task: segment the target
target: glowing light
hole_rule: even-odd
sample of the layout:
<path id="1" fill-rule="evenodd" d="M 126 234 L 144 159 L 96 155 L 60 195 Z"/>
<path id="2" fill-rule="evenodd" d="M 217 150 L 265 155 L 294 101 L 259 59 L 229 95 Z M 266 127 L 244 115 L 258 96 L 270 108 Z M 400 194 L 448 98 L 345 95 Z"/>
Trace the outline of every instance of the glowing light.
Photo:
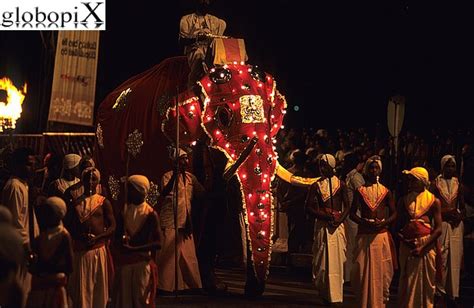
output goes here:
<path id="1" fill-rule="evenodd" d="M 282 114 L 286 114 L 288 112 L 286 110 L 282 110 Z"/>
<path id="2" fill-rule="evenodd" d="M 216 72 L 215 71 L 215 68 L 213 68 L 209 71 L 212 73 Z"/>
<path id="3" fill-rule="evenodd" d="M 247 177 L 247 175 L 245 174 L 243 174 L 241 175 L 243 179 L 246 179 Z"/>
<path id="4" fill-rule="evenodd" d="M 248 198 L 252 198 L 253 195 L 250 193 L 248 194 Z"/>
<path id="5" fill-rule="evenodd" d="M 195 109 L 195 106 L 193 105 L 191 105 L 189 109 L 192 111 L 196 110 Z"/>
<path id="6" fill-rule="evenodd" d="M 193 146 L 195 146 L 197 142 L 195 141 L 194 141 L 190 144 Z"/>
<path id="7" fill-rule="evenodd" d="M 16 125 L 16 121 L 20 118 L 22 111 L 22 107 L 21 107 L 27 91 L 27 86 L 25 82 L 23 89 L 17 89 L 10 79 L 6 78 L 0 79 L 0 90 L 5 90 L 7 94 L 6 102 L 0 101 L 0 132 L 2 132 L 4 128 L 10 128 L 14 129 Z"/>
<path id="8" fill-rule="evenodd" d="M 244 72 L 241 70 L 239 70 L 239 74 L 242 74 Z"/>
<path id="9" fill-rule="evenodd" d="M 284 125 L 280 125 L 282 126 L 279 128 L 284 129 Z"/>
<path id="10" fill-rule="evenodd" d="M 216 130 L 215 133 L 216 135 L 220 135 L 222 133 L 218 130 Z"/>
<path id="11" fill-rule="evenodd" d="M 248 72 L 251 72 L 253 70 L 250 68 L 248 68 Z"/>
<path id="12" fill-rule="evenodd" d="M 239 63 L 236 61 L 234 61 L 233 64 L 236 65 Z"/>
<path id="13" fill-rule="evenodd" d="M 294 111 L 296 112 L 300 110 L 300 107 L 297 105 L 296 104 L 293 108 Z"/>
<path id="14" fill-rule="evenodd" d="M 211 121 L 212 119 L 212 117 L 210 116 L 208 116 L 206 117 L 207 121 Z"/>
<path id="15" fill-rule="evenodd" d="M 274 127 L 277 128 L 279 126 L 276 124 L 274 124 Z"/>
<path id="16" fill-rule="evenodd" d="M 240 64 L 243 65 L 246 63 L 243 61 L 241 61 Z"/>
<path id="17" fill-rule="evenodd" d="M 277 140 L 276 139 L 272 139 L 272 141 L 275 145 L 277 142 Z"/>
<path id="18" fill-rule="evenodd" d="M 228 144 L 227 142 L 225 145 L 226 148 L 229 148 L 230 146 L 229 142 Z"/>
<path id="19" fill-rule="evenodd" d="M 254 216 L 256 214 L 254 212 L 250 212 L 250 216 Z"/>
<path id="20" fill-rule="evenodd" d="M 263 179 L 262 182 L 265 183 L 268 181 L 265 179 Z"/>
<path id="21" fill-rule="evenodd" d="M 258 133 L 255 131 L 253 131 L 253 135 L 256 135 Z"/>
<path id="22" fill-rule="evenodd" d="M 210 87 L 211 87 L 211 83 L 208 83 L 207 86 Z"/>
<path id="23" fill-rule="evenodd" d="M 269 198 L 269 194 L 268 193 L 264 195 L 267 196 L 265 197 Z"/>
<path id="24" fill-rule="evenodd" d="M 263 85 L 264 84 L 260 83 L 259 82 L 258 87 L 263 87 Z"/>
<path id="25" fill-rule="evenodd" d="M 264 174 L 264 178 L 268 178 L 268 174 Z M 268 196 L 267 195 L 267 197 L 268 197 Z"/>
<path id="26" fill-rule="evenodd" d="M 276 117 L 272 114 L 271 117 L 273 119 Z"/>
<path id="27" fill-rule="evenodd" d="M 224 72 L 223 74 L 222 72 L 220 75 L 221 78 L 224 78 L 225 76 Z"/>
<path id="28" fill-rule="evenodd" d="M 228 65 L 226 63 L 223 67 L 225 68 L 223 69 L 227 69 L 228 67 Z"/>

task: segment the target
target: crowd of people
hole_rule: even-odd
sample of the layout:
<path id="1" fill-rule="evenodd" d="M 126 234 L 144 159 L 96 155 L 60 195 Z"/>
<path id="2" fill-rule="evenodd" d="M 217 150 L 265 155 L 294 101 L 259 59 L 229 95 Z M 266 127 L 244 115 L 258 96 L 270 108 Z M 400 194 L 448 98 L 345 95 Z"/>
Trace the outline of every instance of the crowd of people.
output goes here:
<path id="1" fill-rule="evenodd" d="M 279 135 L 278 151 L 282 161 L 294 175 L 318 179 L 309 189 L 276 182 L 276 200 L 279 210 L 288 214 L 288 252 L 309 251 L 313 256 L 313 277 L 317 293 L 328 303 L 343 303 L 343 283 L 349 281 L 361 307 L 386 306 L 394 273 L 400 270 L 398 298 L 403 307 L 431 306 L 436 299 L 459 305 L 461 267 L 465 266 L 467 275 L 473 270 L 463 244 L 472 245 L 465 237 L 472 232 L 471 161 L 468 139 L 431 144 L 432 148 L 424 151 L 413 141 L 420 139 L 407 135 L 400 138 L 399 160 L 406 160 L 410 168 L 391 162 L 393 155 L 389 145 L 384 147 L 362 130 L 338 135 L 339 145 L 334 142 L 326 130 L 290 131 Z M 126 182 L 126 201 L 120 209 L 110 203 L 108 191 L 93 160 L 73 153 L 64 156 L 59 173 L 47 160 L 44 167 L 37 167 L 37 157 L 28 148 L 17 148 L 11 156 L 11 176 L 3 186 L 0 213 L 0 242 L 1 282 L 0 304 L 18 307 L 64 307 L 68 304 L 74 307 L 146 307 L 154 305 L 157 290 L 168 292 L 206 287 L 201 275 L 190 201 L 205 194 L 205 189 L 193 174 L 186 170 L 189 165 L 188 153 L 180 149 L 179 158 L 180 171 L 164 173 L 160 185 L 160 197 L 155 208 L 145 201 L 151 184 L 144 175 L 130 175 Z M 176 233 L 173 210 L 174 186 L 177 181 L 179 192 Z M 400 168 L 400 181 L 390 181 L 396 168 Z M 175 264 L 175 242 L 177 235 L 178 260 Z M 437 166 L 430 158 L 439 160 Z M 175 281 L 175 266 L 178 274 Z"/>
<path id="2" fill-rule="evenodd" d="M 46 167 L 40 168 L 36 166 L 37 158 L 30 148 L 18 148 L 11 154 L 10 169 L 12 173 L 2 189 L 0 251 L 1 277 L 0 307 L 154 307 L 157 290 L 168 291 L 192 289 L 198 290 L 202 287 L 190 220 L 191 200 L 204 191 L 194 175 L 186 171 L 188 160 L 186 152 L 181 151 L 179 157 L 181 169 L 178 176 L 173 170 L 163 175 L 159 207 L 153 208 L 146 200 L 150 187 L 149 178 L 137 174 L 129 176 L 126 182 L 126 201 L 121 208 L 114 207 L 108 198 L 107 187 L 101 184 L 101 174 L 92 159 L 71 153 L 64 156 L 61 171 L 58 177 Z M 175 232 L 172 207 L 175 181 L 180 192 L 178 203 L 178 232 Z M 178 278 L 175 282 L 175 238 L 177 234 Z"/>
<path id="3" fill-rule="evenodd" d="M 472 200 L 472 161 L 470 131 L 462 131 L 441 136 L 434 130 L 428 143 L 422 138 L 409 133 L 399 136 L 397 157 L 392 137 L 371 136 L 363 129 L 347 131 L 338 130 L 331 135 L 327 130 L 290 130 L 279 134 L 278 150 L 281 160 L 295 175 L 318 178 L 317 182 L 308 190 L 282 183 L 277 184 L 278 210 L 287 214 L 288 222 L 288 253 L 308 252 L 313 254 L 313 279 L 321 297 L 329 303 L 342 302 L 342 284 L 349 281 L 361 307 L 384 307 L 388 300 L 389 288 L 396 269 L 400 270 L 398 294 L 399 300 L 403 307 L 431 307 L 435 300 L 435 293 L 440 303 L 459 305 L 461 267 L 465 268 L 464 276 L 472 275 L 472 263 L 469 249 L 463 250 L 464 243 L 472 248 L 472 225 L 474 204 Z"/>

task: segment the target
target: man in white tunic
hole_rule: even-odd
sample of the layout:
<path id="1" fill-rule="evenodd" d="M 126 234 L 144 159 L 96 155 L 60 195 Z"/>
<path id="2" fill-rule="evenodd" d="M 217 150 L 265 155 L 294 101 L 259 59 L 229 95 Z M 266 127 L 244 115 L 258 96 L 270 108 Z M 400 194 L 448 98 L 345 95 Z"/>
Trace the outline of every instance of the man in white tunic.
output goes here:
<path id="1" fill-rule="evenodd" d="M 196 81 L 200 79 L 205 72 L 205 66 L 204 62 L 213 36 L 223 36 L 226 26 L 225 21 L 214 16 L 208 13 L 210 2 L 210 0 L 198 0 L 195 13 L 189 14 L 182 17 L 180 23 L 180 31 L 179 35 L 180 41 L 185 47 L 184 52 L 188 59 L 188 63 L 191 70 L 189 75 L 188 86 L 192 86 Z"/>
<path id="2" fill-rule="evenodd" d="M 442 279 L 437 284 L 437 291 L 443 295 L 448 297 L 447 300 L 456 302 L 459 297 L 460 272 L 463 255 L 463 238 L 464 226 L 462 220 L 465 214 L 465 206 L 462 187 L 458 179 L 455 175 L 456 169 L 456 164 L 455 157 L 451 155 L 445 155 L 441 160 L 441 173 L 433 182 L 430 189 L 441 202 L 442 226 L 442 233 L 438 240 L 441 246 L 443 269 Z"/>
<path id="3" fill-rule="evenodd" d="M 17 148 L 12 155 L 12 168 L 13 174 L 5 185 L 2 194 L 2 203 L 11 211 L 13 227 L 17 230 L 23 241 L 23 244 L 26 251 L 31 251 L 30 243 L 39 233 L 39 229 L 33 207 L 29 200 L 29 187 L 28 183 L 34 175 L 36 162 L 33 151 L 28 148 Z M 18 275 L 19 283 L 22 287 L 23 295 L 23 304 L 26 305 L 26 299 L 31 288 L 31 276 L 25 267 L 21 267 Z"/>
<path id="4" fill-rule="evenodd" d="M 348 204 L 346 187 L 344 182 L 339 180 L 335 175 L 334 169 L 336 164 L 335 158 L 329 154 L 323 154 L 319 159 L 319 165 L 322 177 L 312 185 L 309 192 L 307 202 L 307 207 L 310 212 L 315 215 L 316 221 L 314 231 L 313 256 L 313 277 L 317 290 L 325 303 L 343 303 L 344 263 L 346 259 L 346 240 L 344 224 L 343 223 L 349 213 L 350 208 Z"/>
<path id="5" fill-rule="evenodd" d="M 193 198 L 204 193 L 204 188 L 198 181 L 194 175 L 185 170 L 189 162 L 188 157 L 186 152 L 180 149 L 179 158 L 180 171 L 178 176 L 174 171 L 170 171 L 164 174 L 161 181 L 162 195 L 163 200 L 159 206 L 159 215 L 163 238 L 161 251 L 158 260 L 158 289 L 170 292 L 175 291 L 175 228 L 173 208 L 174 190 L 174 186 L 178 177 L 178 202 L 177 206 L 178 252 L 178 282 L 177 284 L 178 290 L 193 289 L 199 289 L 202 287 L 195 246 L 194 242 L 191 218 L 191 202 Z"/>

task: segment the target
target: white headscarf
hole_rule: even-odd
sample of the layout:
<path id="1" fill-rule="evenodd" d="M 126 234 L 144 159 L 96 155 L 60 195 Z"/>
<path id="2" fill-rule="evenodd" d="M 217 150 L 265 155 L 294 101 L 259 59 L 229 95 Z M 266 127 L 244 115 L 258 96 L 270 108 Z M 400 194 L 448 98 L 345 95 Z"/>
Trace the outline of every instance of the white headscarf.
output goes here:
<path id="1" fill-rule="evenodd" d="M 368 169 L 370 165 L 372 162 L 376 162 L 379 166 L 380 167 L 380 171 L 382 171 L 382 164 L 380 156 L 376 155 L 374 155 L 367 159 L 367 160 L 364 165 L 362 174 L 367 175 L 368 173 Z"/>
<path id="2" fill-rule="evenodd" d="M 150 183 L 147 177 L 142 175 L 133 175 L 128 178 L 128 182 L 133 185 L 135 189 L 136 189 L 145 196 L 147 195 L 150 188 Z"/>
<path id="3" fill-rule="evenodd" d="M 442 172 L 446 163 L 452 160 L 454 163 L 455 165 L 456 163 L 456 161 L 454 156 L 450 155 L 446 155 L 441 158 L 441 170 Z"/>
<path id="4" fill-rule="evenodd" d="M 335 157 L 333 155 L 329 154 L 320 154 L 319 158 L 317 159 L 324 161 L 329 164 L 329 165 L 333 170 L 334 174 L 335 173 L 336 161 Z"/>
<path id="5" fill-rule="evenodd" d="M 65 204 L 64 200 L 58 197 L 54 196 L 47 198 L 45 204 L 51 207 L 61 220 L 62 219 L 65 217 L 67 210 L 66 204 Z"/>
<path id="6" fill-rule="evenodd" d="M 79 165 L 79 164 L 81 160 L 81 156 L 76 154 L 68 154 L 64 156 L 63 163 L 63 168 L 66 170 L 72 169 Z"/>

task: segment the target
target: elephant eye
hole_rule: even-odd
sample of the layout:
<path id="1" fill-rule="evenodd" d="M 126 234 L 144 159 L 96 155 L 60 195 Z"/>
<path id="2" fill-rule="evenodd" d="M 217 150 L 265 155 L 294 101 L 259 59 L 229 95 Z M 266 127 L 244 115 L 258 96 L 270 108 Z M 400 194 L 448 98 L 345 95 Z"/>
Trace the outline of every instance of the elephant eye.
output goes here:
<path id="1" fill-rule="evenodd" d="M 266 82 L 266 73 L 257 66 L 253 66 L 255 67 L 252 67 L 250 74 L 255 81 Z"/>
<path id="2" fill-rule="evenodd" d="M 232 76 L 232 74 L 230 70 L 222 67 L 218 67 L 220 68 L 215 68 L 211 69 L 211 72 L 209 76 L 212 82 L 216 84 L 223 84 L 231 80 Z"/>
<path id="3" fill-rule="evenodd" d="M 218 126 L 222 129 L 229 127 L 231 123 L 232 119 L 232 111 L 227 108 L 229 107 L 225 106 L 219 106 L 216 111 L 216 118 L 218 122 Z"/>

